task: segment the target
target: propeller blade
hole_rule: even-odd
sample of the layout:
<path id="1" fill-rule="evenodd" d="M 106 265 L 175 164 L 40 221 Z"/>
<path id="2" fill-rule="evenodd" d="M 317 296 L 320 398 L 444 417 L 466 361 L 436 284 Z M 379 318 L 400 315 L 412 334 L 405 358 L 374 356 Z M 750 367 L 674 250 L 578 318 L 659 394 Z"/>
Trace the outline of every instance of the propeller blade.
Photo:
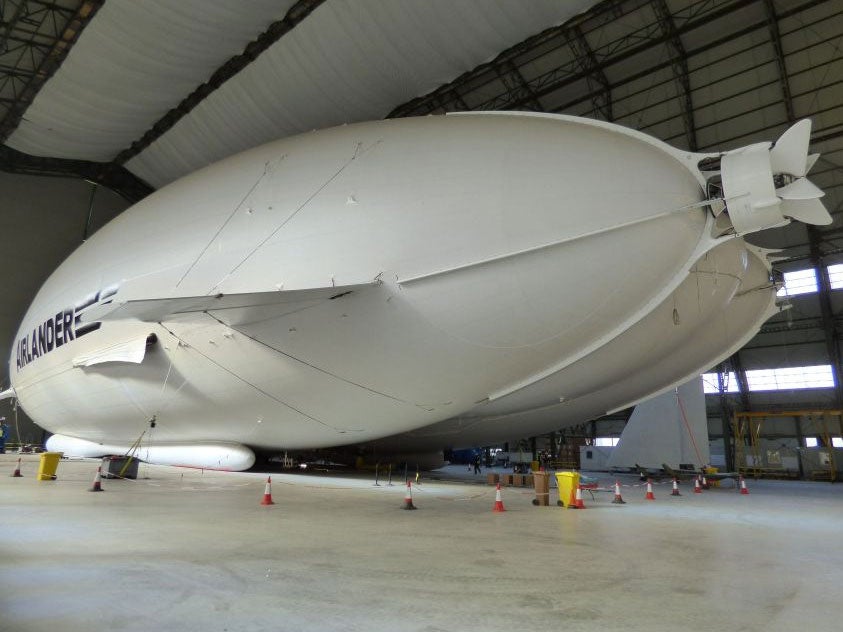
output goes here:
<path id="1" fill-rule="evenodd" d="M 824 196 L 824 192 L 813 184 L 806 178 L 800 178 L 787 185 L 776 190 L 776 195 L 784 200 L 806 200 L 819 198 Z"/>
<path id="2" fill-rule="evenodd" d="M 832 223 L 832 218 L 822 203 L 817 199 L 810 199 L 806 200 L 788 200 L 783 203 L 781 209 L 783 215 L 808 224 L 819 225 L 828 225 Z"/>
<path id="3" fill-rule="evenodd" d="M 805 174 L 810 173 L 810 172 L 817 161 L 820 157 L 821 154 L 817 153 L 813 154 L 810 154 L 807 159 L 805 169 Z"/>
<path id="4" fill-rule="evenodd" d="M 774 174 L 785 173 L 800 177 L 806 175 L 807 157 L 810 142 L 811 124 L 810 119 L 804 119 L 799 121 L 786 130 L 775 144 L 770 153 L 772 170 Z"/>

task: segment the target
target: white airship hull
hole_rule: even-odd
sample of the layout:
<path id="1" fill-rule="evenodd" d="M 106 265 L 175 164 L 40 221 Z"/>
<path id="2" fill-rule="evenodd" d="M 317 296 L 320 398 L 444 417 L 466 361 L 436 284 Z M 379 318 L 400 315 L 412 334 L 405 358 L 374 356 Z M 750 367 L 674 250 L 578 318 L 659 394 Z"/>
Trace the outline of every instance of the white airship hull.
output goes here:
<path id="1" fill-rule="evenodd" d="M 110 223 L 73 254 L 47 281 L 24 319 L 11 361 L 14 391 L 28 414 L 51 432 L 96 444 L 130 445 L 145 431 L 148 444 L 188 446 L 238 444 L 266 450 L 326 447 L 383 440 L 410 449 L 497 440 L 549 431 L 637 401 L 714 364 L 753 334 L 771 311 L 775 294 L 764 253 L 733 236 L 718 237 L 713 216 L 705 203 L 698 155 L 686 154 L 644 135 L 608 124 L 562 116 L 493 113 L 385 121 L 335 128 L 272 143 L 212 165 L 157 192 Z M 74 328 L 100 328 L 47 350 L 38 330 L 68 324 L 55 315 L 90 295 L 89 305 L 72 308 Z"/>

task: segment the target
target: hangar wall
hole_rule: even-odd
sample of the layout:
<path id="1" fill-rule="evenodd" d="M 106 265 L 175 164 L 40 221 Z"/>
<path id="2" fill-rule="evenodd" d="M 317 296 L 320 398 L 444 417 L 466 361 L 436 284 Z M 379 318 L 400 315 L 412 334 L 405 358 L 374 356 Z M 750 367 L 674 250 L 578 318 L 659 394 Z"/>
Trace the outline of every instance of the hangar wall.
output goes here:
<path id="1" fill-rule="evenodd" d="M 0 383 L 5 387 L 9 384 L 8 358 L 14 343 L 13 338 L 23 316 L 18 306 L 29 304 L 50 273 L 82 242 L 85 235 L 90 235 L 129 206 L 128 202 L 109 190 L 79 179 L 10 174 L 0 171 L 0 212 L 4 220 L 0 232 L 0 251 L 10 267 L 0 272 L 2 283 L 2 299 L 0 303 L 0 331 L 8 332 L 7 336 L 0 340 L 0 356 L 2 360 L 0 371 Z M 40 442 L 41 431 L 19 410 L 18 417 L 21 443 Z M 12 400 L 2 400 L 0 404 L 0 417 L 4 417 L 12 432 L 12 442 L 18 441 Z"/>

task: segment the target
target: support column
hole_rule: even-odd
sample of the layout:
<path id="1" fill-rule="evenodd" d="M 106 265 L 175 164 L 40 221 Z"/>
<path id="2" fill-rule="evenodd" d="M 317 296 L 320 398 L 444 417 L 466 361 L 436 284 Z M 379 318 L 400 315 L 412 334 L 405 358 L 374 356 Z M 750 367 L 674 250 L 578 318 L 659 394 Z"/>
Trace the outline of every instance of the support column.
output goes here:
<path id="1" fill-rule="evenodd" d="M 839 336 L 836 329 L 831 301 L 831 287 L 827 268 L 821 248 L 822 234 L 815 226 L 807 225 L 810 249 L 810 259 L 815 269 L 818 283 L 818 297 L 828 357 L 834 382 L 834 400 L 836 409 L 843 409 L 843 384 L 841 384 L 841 370 Z M 843 415 L 839 419 L 840 431 L 843 435 Z"/>
<path id="2" fill-rule="evenodd" d="M 797 454 L 798 475 L 800 479 L 804 478 L 804 472 L 802 460 L 802 454 L 801 450 L 805 447 L 803 444 L 804 440 L 804 436 L 802 428 L 801 417 L 798 415 L 795 419 L 795 430 L 798 443 Z"/>
<path id="3" fill-rule="evenodd" d="M 725 366 L 722 362 L 717 368 L 719 397 L 721 412 L 721 430 L 724 449 L 724 457 L 727 471 L 735 471 L 735 467 L 734 452 L 732 444 L 733 431 L 731 426 L 732 410 L 727 398 L 724 380 Z"/>
<path id="4" fill-rule="evenodd" d="M 751 411 L 751 404 L 748 383 L 739 352 L 737 352 L 731 356 L 729 361 L 732 366 L 733 371 L 739 387 L 741 404 L 744 413 Z"/>

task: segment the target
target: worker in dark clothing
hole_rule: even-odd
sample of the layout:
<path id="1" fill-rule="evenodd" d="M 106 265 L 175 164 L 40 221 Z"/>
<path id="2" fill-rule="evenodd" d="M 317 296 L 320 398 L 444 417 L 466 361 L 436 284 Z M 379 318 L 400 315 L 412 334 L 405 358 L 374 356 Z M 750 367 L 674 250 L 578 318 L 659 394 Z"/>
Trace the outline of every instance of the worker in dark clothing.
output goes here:
<path id="1" fill-rule="evenodd" d="M 480 474 L 481 472 L 481 455 L 477 454 L 474 459 L 474 474 Z"/>
<path id="2" fill-rule="evenodd" d="M 5 445 L 7 440 L 8 434 L 8 428 L 5 423 L 5 419 L 3 417 L 0 421 L 0 454 L 5 454 Z"/>

